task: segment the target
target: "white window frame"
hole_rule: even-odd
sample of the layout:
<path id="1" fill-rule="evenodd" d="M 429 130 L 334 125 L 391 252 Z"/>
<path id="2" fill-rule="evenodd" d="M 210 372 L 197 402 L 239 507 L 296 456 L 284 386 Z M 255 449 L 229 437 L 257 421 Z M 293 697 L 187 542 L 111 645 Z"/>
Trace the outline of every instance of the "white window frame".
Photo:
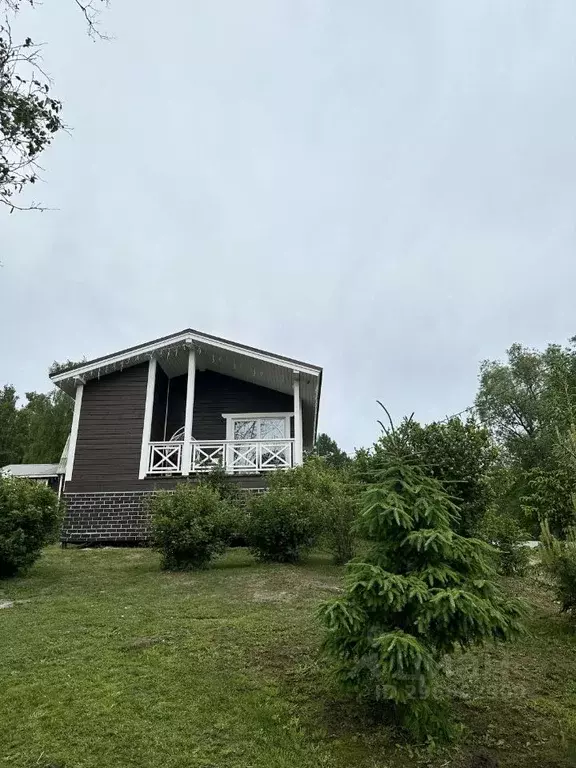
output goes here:
<path id="1" fill-rule="evenodd" d="M 234 420 L 252 420 L 269 418 L 284 419 L 285 423 L 285 437 L 281 439 L 291 440 L 290 419 L 294 416 L 294 412 L 276 412 L 272 413 L 269 412 L 265 413 L 244 413 L 222 414 L 222 416 L 226 421 L 226 441 L 234 441 Z"/>

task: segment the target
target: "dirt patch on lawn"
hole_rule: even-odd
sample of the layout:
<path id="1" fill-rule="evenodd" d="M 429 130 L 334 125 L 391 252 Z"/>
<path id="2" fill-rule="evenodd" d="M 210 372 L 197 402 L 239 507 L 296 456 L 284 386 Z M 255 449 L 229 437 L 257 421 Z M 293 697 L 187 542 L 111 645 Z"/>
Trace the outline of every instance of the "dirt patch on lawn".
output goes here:
<path id="1" fill-rule="evenodd" d="M 124 646 L 125 650 L 141 650 L 160 644 L 165 644 L 168 638 L 161 636 L 143 636 L 134 638 L 126 642 Z"/>

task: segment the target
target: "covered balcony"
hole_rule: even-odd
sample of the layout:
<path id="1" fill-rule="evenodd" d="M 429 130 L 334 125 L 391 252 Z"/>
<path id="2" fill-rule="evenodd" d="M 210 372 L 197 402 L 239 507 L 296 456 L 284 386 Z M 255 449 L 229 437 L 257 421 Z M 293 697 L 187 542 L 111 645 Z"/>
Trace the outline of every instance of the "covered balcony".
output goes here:
<path id="1" fill-rule="evenodd" d="M 169 475 L 207 472 L 219 467 L 230 473 L 260 472 L 294 467 L 294 443 L 291 413 L 272 413 L 267 414 L 222 414 L 222 419 L 226 424 L 226 432 L 233 437 L 224 440 L 216 439 L 192 440 L 188 450 L 184 450 L 184 427 L 178 430 L 169 441 L 154 441 L 149 443 L 148 475 Z M 185 467 L 183 462 L 189 458 L 190 464 Z M 233 382 L 228 385 L 238 390 Z M 218 398 L 217 392 L 212 393 Z"/>
<path id="2" fill-rule="evenodd" d="M 318 389 L 318 373 L 312 370 L 309 375 L 290 361 L 260 359 L 258 355 L 236 349 L 214 351 L 191 340 L 186 345 L 165 355 L 154 355 L 149 359 L 140 478 L 200 474 L 219 468 L 230 474 L 252 474 L 290 468 L 301 463 L 305 444 L 310 445 L 314 435 Z"/>
<path id="3" fill-rule="evenodd" d="M 276 439 L 274 440 L 229 440 L 193 441 L 189 450 L 184 452 L 184 442 L 150 442 L 149 449 L 148 475 L 162 475 L 204 473 L 220 467 L 228 473 L 236 473 L 259 472 L 291 468 L 294 464 L 294 439 Z M 183 455 L 190 456 L 190 466 L 183 467 Z"/>

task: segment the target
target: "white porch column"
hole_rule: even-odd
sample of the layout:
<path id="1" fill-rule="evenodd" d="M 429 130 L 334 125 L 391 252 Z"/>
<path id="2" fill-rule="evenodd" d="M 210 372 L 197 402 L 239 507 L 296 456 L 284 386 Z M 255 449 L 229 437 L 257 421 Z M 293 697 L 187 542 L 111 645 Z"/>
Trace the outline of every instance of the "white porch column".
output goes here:
<path id="1" fill-rule="evenodd" d="M 81 380 L 77 380 L 74 409 L 70 435 L 66 465 L 65 481 L 70 481 L 72 477 L 74 460 L 79 426 L 79 421 L 83 394 L 84 382 Z"/>
<path id="2" fill-rule="evenodd" d="M 182 456 L 182 475 L 188 476 L 191 470 L 192 458 L 192 432 L 195 386 L 196 361 L 195 350 L 192 345 L 189 350 L 188 361 L 188 371 L 186 395 L 184 437 L 184 442 Z"/>
<path id="3" fill-rule="evenodd" d="M 149 450 L 149 444 L 151 436 L 152 419 L 153 411 L 157 361 L 155 357 L 150 357 L 149 364 L 145 404 L 144 418 L 139 475 L 139 479 L 145 478 L 148 472 Z"/>
<path id="4" fill-rule="evenodd" d="M 302 418 L 302 410 L 300 392 L 300 383 L 299 374 L 295 371 L 293 381 L 294 407 L 294 449 L 293 458 L 295 467 L 303 463 L 303 441 Z"/>

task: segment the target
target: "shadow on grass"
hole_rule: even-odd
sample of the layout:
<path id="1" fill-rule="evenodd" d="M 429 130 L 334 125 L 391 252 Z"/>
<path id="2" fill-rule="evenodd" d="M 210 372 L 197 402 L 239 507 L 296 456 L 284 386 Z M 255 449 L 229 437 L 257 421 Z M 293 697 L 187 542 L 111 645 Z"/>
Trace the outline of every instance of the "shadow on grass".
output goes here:
<path id="1" fill-rule="evenodd" d="M 209 567 L 220 570 L 253 567 L 265 569 L 266 568 L 299 569 L 303 568 L 315 570 L 318 569 L 333 569 L 334 573 L 343 572 L 342 566 L 337 566 L 332 563 L 332 558 L 330 554 L 322 551 L 315 551 L 309 554 L 303 556 L 301 561 L 294 563 L 285 563 L 281 562 L 260 560 L 253 555 L 247 547 L 237 547 L 226 549 L 228 550 Z"/>

